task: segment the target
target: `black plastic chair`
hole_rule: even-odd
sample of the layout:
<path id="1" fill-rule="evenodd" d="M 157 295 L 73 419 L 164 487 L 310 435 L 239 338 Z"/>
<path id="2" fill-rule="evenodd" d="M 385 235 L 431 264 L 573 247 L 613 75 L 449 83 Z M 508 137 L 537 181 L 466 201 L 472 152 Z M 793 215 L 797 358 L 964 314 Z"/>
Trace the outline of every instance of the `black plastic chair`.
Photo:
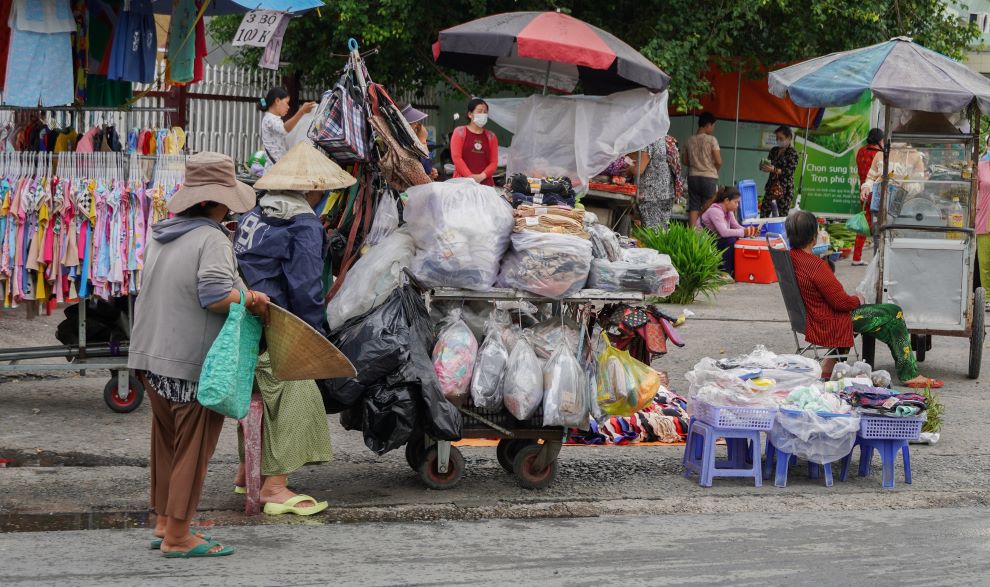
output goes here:
<path id="1" fill-rule="evenodd" d="M 802 355 L 813 353 L 814 358 L 819 361 L 825 358 L 833 358 L 839 360 L 848 360 L 850 353 L 845 353 L 834 347 L 823 347 L 810 343 L 805 339 L 806 325 L 807 318 L 805 306 L 798 285 L 794 268 L 787 248 L 775 248 L 772 242 L 781 240 L 780 236 L 768 233 L 766 238 L 770 255 L 777 275 L 779 287 L 784 301 L 796 347 L 795 354 Z"/>

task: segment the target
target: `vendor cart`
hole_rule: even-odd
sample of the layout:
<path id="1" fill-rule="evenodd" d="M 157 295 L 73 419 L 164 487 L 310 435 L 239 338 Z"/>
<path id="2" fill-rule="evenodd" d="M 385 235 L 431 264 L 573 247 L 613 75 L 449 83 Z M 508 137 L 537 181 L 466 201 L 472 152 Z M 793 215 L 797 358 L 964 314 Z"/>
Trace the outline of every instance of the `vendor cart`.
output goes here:
<path id="1" fill-rule="evenodd" d="M 880 44 L 812 59 L 771 73 L 769 83 L 771 93 L 805 107 L 839 106 L 854 103 L 867 90 L 884 106 L 885 143 L 882 181 L 879 193 L 880 206 L 875 228 L 881 242 L 876 263 L 876 303 L 895 303 L 902 308 L 919 360 L 924 359 L 933 335 L 967 337 L 970 343 L 968 377 L 979 377 L 984 339 L 986 294 L 984 288 L 974 288 L 976 177 L 980 112 L 990 112 L 990 80 L 955 61 L 912 42 L 909 38 L 899 37 Z M 864 338 L 864 359 L 872 364 L 876 341 L 868 336 Z"/>
<path id="2" fill-rule="evenodd" d="M 504 409 L 495 411 L 476 408 L 469 401 L 459 408 L 464 417 L 462 439 L 495 438 L 499 440 L 496 453 L 499 464 L 509 473 L 514 474 L 522 487 L 533 489 L 546 488 L 552 483 L 558 472 L 557 458 L 568 431 L 561 427 L 543 427 L 542 407 L 527 421 L 518 421 Z M 486 301 L 493 303 L 501 301 L 544 303 L 559 303 L 561 313 L 566 308 L 585 308 L 593 304 L 622 303 L 635 304 L 644 302 L 644 295 L 636 292 L 610 292 L 586 289 L 573 296 L 560 300 L 552 300 L 517 290 L 498 288 L 483 292 L 450 288 L 435 288 L 424 295 L 427 308 L 435 301 L 451 301 L 455 302 Z M 464 471 L 464 459 L 459 450 L 447 441 L 437 441 L 427 436 L 421 439 L 411 440 L 406 446 L 406 461 L 428 487 L 435 489 L 448 489 L 457 485 Z"/>
<path id="3" fill-rule="evenodd" d="M 974 379 L 980 375 L 984 337 L 986 293 L 983 287 L 973 288 L 973 279 L 976 254 L 975 215 L 977 188 L 975 171 L 979 155 L 977 136 L 971 133 L 937 131 L 924 133 L 913 120 L 933 117 L 886 107 L 885 114 L 887 131 L 880 213 L 877 224 L 880 242 L 876 298 L 878 302 L 896 304 L 902 308 L 918 361 L 923 361 L 932 344 L 932 336 L 968 337 L 970 344 L 968 376 Z M 925 172 L 919 176 L 896 168 L 900 162 L 920 157 Z M 864 358 L 872 364 L 874 346 L 872 337 L 864 343 Z M 971 128 L 979 128 L 979 110 L 974 104 L 969 110 Z M 899 115 L 904 120 L 900 126 L 891 123 L 892 117 Z M 898 128 L 908 128 L 911 132 L 898 132 Z"/>

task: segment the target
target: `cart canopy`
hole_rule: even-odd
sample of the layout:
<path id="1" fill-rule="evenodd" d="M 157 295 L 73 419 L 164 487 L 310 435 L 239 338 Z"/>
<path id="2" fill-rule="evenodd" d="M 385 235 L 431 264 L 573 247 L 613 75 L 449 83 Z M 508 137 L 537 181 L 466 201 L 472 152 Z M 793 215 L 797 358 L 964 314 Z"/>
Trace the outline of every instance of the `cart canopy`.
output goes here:
<path id="1" fill-rule="evenodd" d="M 960 112 L 976 100 L 982 112 L 990 112 L 990 80 L 960 63 L 915 43 L 906 37 L 898 37 L 886 42 L 859 49 L 826 55 L 771 72 L 769 78 L 769 92 L 778 97 L 788 97 L 797 105 L 803 107 L 827 107 L 853 104 L 866 90 L 870 91 L 885 105 L 903 109 L 930 112 Z"/>

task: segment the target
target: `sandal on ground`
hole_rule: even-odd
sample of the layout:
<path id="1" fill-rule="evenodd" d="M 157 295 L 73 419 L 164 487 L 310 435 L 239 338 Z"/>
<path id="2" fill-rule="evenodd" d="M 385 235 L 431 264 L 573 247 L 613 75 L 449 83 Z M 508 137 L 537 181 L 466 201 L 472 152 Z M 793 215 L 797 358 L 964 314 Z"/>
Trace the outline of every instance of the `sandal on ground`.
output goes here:
<path id="1" fill-rule="evenodd" d="M 214 548 L 222 545 L 218 542 L 210 540 L 195 547 L 187 551 L 173 551 L 164 553 L 164 558 L 190 558 L 226 556 L 234 553 L 233 547 L 225 546 L 219 550 L 214 552 L 209 552 Z"/>
<path id="2" fill-rule="evenodd" d="M 312 497 L 305 495 L 297 495 L 281 503 L 268 502 L 264 506 L 264 513 L 270 515 L 280 515 L 290 513 L 302 516 L 309 516 L 320 512 L 328 508 L 328 501 L 319 502 Z M 311 500 L 315 505 L 307 507 L 299 507 L 295 504 Z"/>
<path id="3" fill-rule="evenodd" d="M 209 541 L 212 539 L 210 535 L 206 534 L 202 529 L 191 529 L 190 533 L 204 540 Z M 155 537 L 150 542 L 150 550 L 159 550 L 164 539 Z"/>
<path id="4" fill-rule="evenodd" d="M 906 384 L 905 383 L 906 387 L 914 389 L 923 389 L 927 388 L 936 389 L 940 389 L 944 387 L 944 382 L 940 380 L 929 378 L 925 378 L 925 381 Z"/>
<path id="5" fill-rule="evenodd" d="M 233 490 L 235 494 L 242 495 L 243 495 L 247 494 L 247 490 L 246 486 L 241 486 L 235 485 Z"/>

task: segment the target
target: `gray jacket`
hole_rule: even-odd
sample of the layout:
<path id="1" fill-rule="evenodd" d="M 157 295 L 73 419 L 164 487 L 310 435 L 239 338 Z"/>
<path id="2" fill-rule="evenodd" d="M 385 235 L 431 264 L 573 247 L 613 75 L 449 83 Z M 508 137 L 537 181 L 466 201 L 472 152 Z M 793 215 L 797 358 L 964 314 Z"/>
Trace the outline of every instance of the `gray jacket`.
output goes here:
<path id="1" fill-rule="evenodd" d="M 239 277 L 230 239 L 226 230 L 210 219 L 177 217 L 154 225 L 145 255 L 140 294 L 137 299 L 128 355 L 128 368 L 150 371 L 159 375 L 198 382 L 205 356 L 224 323 L 227 316 L 210 311 L 206 307 L 225 298 L 232 289 L 246 289 Z"/>

